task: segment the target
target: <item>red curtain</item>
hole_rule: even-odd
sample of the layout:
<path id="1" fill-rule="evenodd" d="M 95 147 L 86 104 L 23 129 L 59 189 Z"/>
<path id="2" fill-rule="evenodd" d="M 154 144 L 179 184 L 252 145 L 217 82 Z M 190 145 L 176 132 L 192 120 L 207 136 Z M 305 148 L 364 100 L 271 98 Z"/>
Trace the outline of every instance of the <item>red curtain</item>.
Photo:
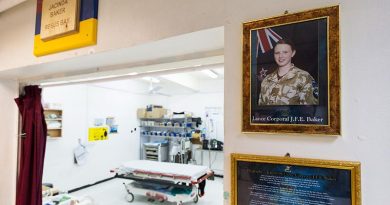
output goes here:
<path id="1" fill-rule="evenodd" d="M 22 134 L 20 146 L 19 171 L 18 180 L 17 182 L 16 205 L 42 205 L 42 180 L 43 170 L 45 151 L 47 131 L 47 127 L 45 122 L 41 100 L 41 89 L 37 86 L 27 86 L 24 88 L 25 94 L 14 100 L 17 104 L 22 117 Z"/>

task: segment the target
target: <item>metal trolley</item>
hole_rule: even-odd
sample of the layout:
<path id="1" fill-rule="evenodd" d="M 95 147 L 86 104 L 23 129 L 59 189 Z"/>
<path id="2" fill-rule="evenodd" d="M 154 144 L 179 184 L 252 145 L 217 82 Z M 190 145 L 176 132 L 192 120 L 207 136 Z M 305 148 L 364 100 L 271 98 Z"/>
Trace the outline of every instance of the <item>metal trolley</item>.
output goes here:
<path id="1" fill-rule="evenodd" d="M 127 193 L 126 200 L 133 203 L 135 195 L 143 195 L 149 198 L 149 200 L 156 200 L 162 202 L 167 201 L 172 202 L 176 202 L 177 205 L 181 205 L 186 202 L 192 202 L 197 203 L 200 197 L 204 196 L 205 190 L 206 180 L 214 174 L 213 172 L 206 167 L 202 167 L 205 172 L 199 171 L 193 175 L 179 174 L 171 171 L 165 166 L 165 169 L 159 170 L 161 171 L 141 169 L 135 169 L 127 172 L 117 173 L 118 178 L 133 180 L 128 183 L 123 183 Z M 162 167 L 159 165 L 167 165 L 165 162 L 157 162 L 143 161 L 146 163 L 151 163 L 155 165 L 155 167 Z M 181 168 L 187 166 L 184 164 L 177 164 L 169 163 L 169 166 L 180 166 Z M 188 165 L 189 169 L 193 169 L 196 165 Z M 164 173 L 160 170 L 165 170 Z"/>

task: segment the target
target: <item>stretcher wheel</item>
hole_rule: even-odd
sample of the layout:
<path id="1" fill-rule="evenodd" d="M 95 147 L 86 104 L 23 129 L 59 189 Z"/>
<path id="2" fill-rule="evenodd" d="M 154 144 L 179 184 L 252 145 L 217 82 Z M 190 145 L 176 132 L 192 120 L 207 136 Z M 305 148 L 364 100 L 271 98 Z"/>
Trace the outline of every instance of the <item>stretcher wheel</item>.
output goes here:
<path id="1" fill-rule="evenodd" d="M 196 203 L 197 203 L 199 199 L 198 195 L 197 195 L 193 198 L 193 202 Z"/>
<path id="2" fill-rule="evenodd" d="M 129 202 L 133 202 L 134 200 L 134 195 L 132 193 L 128 193 L 126 196 L 126 200 Z"/>

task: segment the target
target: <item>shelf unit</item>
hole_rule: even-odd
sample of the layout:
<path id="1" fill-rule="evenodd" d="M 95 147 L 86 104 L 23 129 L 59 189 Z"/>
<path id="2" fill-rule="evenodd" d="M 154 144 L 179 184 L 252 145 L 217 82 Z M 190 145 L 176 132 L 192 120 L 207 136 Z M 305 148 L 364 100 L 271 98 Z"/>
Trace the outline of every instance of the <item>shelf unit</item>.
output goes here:
<path id="1" fill-rule="evenodd" d="M 165 154 L 169 156 L 159 156 L 159 159 L 166 159 L 171 162 L 177 162 L 186 163 L 188 156 L 188 152 L 190 149 L 190 139 L 193 131 L 202 123 L 200 118 L 187 117 L 185 118 L 140 118 L 140 134 L 141 138 L 140 143 L 141 151 L 140 155 L 143 159 L 147 159 L 145 153 L 146 148 L 145 143 L 156 142 L 167 142 L 169 146 L 168 145 L 168 150 L 172 151 L 173 150 L 180 150 L 180 160 L 176 160 L 177 156 L 170 155 L 173 154 L 168 152 Z"/>
<path id="2" fill-rule="evenodd" d="M 168 144 L 154 143 L 144 143 L 143 148 L 144 146 L 145 153 L 144 151 L 143 159 L 155 161 L 168 161 L 168 148 L 169 148 Z"/>
<path id="3" fill-rule="evenodd" d="M 47 133 L 48 137 L 54 137 L 52 138 L 58 137 L 62 137 L 62 124 L 63 126 L 62 117 L 63 111 L 60 109 L 44 109 L 44 113 L 45 119 L 47 126 Z"/>

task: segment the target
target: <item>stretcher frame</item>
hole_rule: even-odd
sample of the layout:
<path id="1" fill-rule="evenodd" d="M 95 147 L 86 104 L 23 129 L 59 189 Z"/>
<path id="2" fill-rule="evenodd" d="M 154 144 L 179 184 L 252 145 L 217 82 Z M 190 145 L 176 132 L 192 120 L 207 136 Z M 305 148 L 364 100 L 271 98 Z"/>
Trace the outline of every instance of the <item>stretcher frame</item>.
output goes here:
<path id="1" fill-rule="evenodd" d="M 208 170 L 202 175 L 196 179 L 193 179 L 193 177 L 184 175 L 176 174 L 172 174 L 142 170 L 137 170 L 137 169 L 130 172 L 117 172 L 116 176 L 117 178 L 133 180 L 132 182 L 128 183 L 123 183 L 127 192 L 126 200 L 129 202 L 133 202 L 134 198 L 134 195 L 143 195 L 147 197 L 151 200 L 156 200 L 162 202 L 167 201 L 172 202 L 176 202 L 177 205 L 181 205 L 186 202 L 191 202 L 198 203 L 199 197 L 203 196 L 204 192 L 200 191 L 199 187 L 203 183 L 204 186 L 205 180 L 214 175 L 214 171 Z M 173 195 L 157 190 L 141 187 L 140 184 L 147 184 L 164 185 L 171 188 L 190 189 L 192 190 L 188 193 L 182 193 Z"/>

